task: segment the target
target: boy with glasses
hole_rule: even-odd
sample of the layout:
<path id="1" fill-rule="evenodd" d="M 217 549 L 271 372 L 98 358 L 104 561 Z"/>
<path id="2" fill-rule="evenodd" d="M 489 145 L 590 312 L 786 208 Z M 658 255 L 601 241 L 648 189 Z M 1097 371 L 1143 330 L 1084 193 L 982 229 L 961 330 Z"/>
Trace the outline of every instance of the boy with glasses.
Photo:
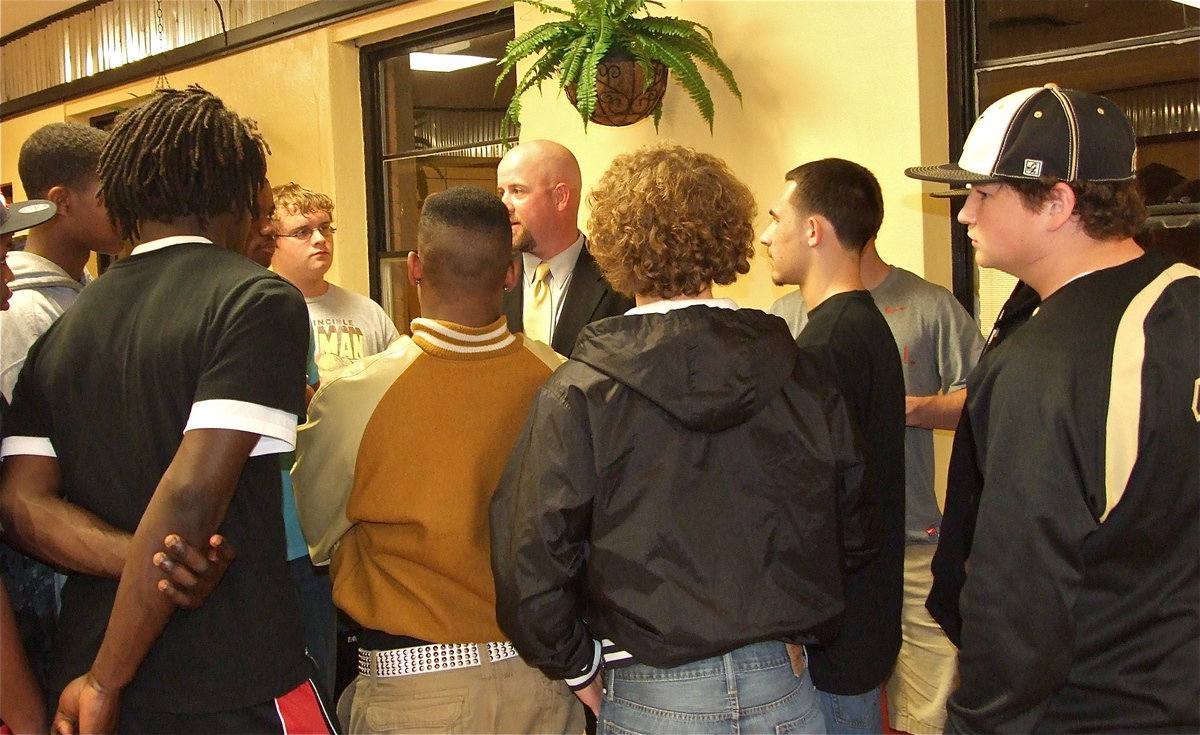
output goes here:
<path id="1" fill-rule="evenodd" d="M 316 360 L 323 380 L 362 357 L 379 353 L 400 335 L 395 326 L 380 306 L 368 298 L 341 288 L 327 281 L 325 276 L 332 264 L 334 227 L 332 223 L 333 202 L 331 198 L 291 182 L 273 189 L 275 204 L 276 248 L 271 262 L 275 272 L 294 284 L 303 294 L 309 310 L 316 349 Z"/>

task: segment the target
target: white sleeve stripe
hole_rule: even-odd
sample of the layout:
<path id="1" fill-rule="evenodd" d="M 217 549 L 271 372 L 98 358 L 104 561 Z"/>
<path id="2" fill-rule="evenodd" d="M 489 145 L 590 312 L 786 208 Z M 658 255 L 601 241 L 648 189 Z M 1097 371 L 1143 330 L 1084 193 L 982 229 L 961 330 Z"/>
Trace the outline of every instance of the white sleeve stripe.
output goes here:
<path id="1" fill-rule="evenodd" d="M 578 677 L 568 678 L 564 680 L 567 685 L 573 689 L 589 682 L 594 676 L 599 667 L 601 659 L 601 645 L 599 641 L 593 640 L 594 648 L 593 659 L 587 670 Z"/>
<path id="2" fill-rule="evenodd" d="M 0 458 L 17 455 L 28 455 L 52 457 L 58 457 L 49 438 L 45 437 L 11 436 L 4 439 L 0 447 Z"/>
<path id="3" fill-rule="evenodd" d="M 286 411 L 244 401 L 225 399 L 209 399 L 193 404 L 184 432 L 196 429 L 229 429 L 258 434 L 262 436 L 249 456 L 291 451 L 295 446 L 297 416 Z"/>
<path id="4" fill-rule="evenodd" d="M 1099 520 L 1104 522 L 1123 496 L 1137 459 L 1142 403 L 1142 383 L 1146 341 L 1144 322 L 1153 307 L 1166 289 L 1176 280 L 1200 275 L 1195 268 L 1178 263 L 1167 268 L 1131 300 L 1122 317 L 1115 336 L 1107 417 L 1105 431 L 1105 461 L 1106 507 Z"/>

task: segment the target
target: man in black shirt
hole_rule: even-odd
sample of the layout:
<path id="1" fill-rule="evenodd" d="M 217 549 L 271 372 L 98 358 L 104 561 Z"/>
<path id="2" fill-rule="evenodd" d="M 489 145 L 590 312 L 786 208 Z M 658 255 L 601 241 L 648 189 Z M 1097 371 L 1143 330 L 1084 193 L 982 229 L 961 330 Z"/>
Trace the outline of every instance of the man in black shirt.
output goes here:
<path id="1" fill-rule="evenodd" d="M 1121 107 L 1098 95 L 1048 84 L 1011 93 L 989 106 L 971 129 L 957 164 L 910 168 L 906 175 L 972 187 L 958 218 L 966 227 L 979 265 L 1004 270 L 1025 282 L 1042 301 L 1022 326 L 984 356 L 969 379 L 966 413 L 975 441 L 981 483 L 977 486 L 978 512 L 961 600 L 960 686 L 949 699 L 946 732 L 1193 732 L 1200 730 L 1200 474 L 1200 271 L 1142 250 L 1134 239 L 1146 217 L 1135 177 L 1136 136 Z"/>
<path id="2" fill-rule="evenodd" d="M 848 572 L 846 580 L 846 610 L 838 635 L 822 647 L 807 647 L 812 677 L 819 694 L 829 733 L 881 733 L 880 688 L 893 667 L 901 643 L 900 620 L 902 603 L 905 505 L 904 461 L 905 391 L 899 353 L 889 327 L 860 279 L 861 250 L 877 234 L 884 211 L 877 179 L 865 167 L 838 158 L 809 162 L 787 173 L 786 190 L 770 210 L 772 221 L 761 237 L 771 259 L 773 280 L 777 285 L 798 284 L 809 310 L 807 323 L 796 343 L 819 357 L 838 386 L 862 440 L 868 483 L 873 484 L 881 512 L 884 542 L 879 555 L 865 566 Z"/>
<path id="3" fill-rule="evenodd" d="M 111 220 L 136 248 L 98 280 L 31 350 L 6 424 L 4 477 L 0 487 L 7 530 L 34 552 L 69 569 L 51 672 L 51 685 L 62 690 L 54 725 L 56 732 L 329 732 L 304 653 L 296 593 L 286 572 L 277 453 L 293 448 L 297 416 L 303 413 L 308 333 L 305 302 L 293 286 L 239 255 L 265 178 L 265 146 L 251 121 L 243 120 L 202 88 L 163 91 L 120 117 L 100 159 L 101 188 Z M 218 528 L 239 547 L 239 557 L 202 607 L 176 612 L 170 598 L 156 590 L 164 578 L 151 561 L 169 533 L 200 549 Z"/>

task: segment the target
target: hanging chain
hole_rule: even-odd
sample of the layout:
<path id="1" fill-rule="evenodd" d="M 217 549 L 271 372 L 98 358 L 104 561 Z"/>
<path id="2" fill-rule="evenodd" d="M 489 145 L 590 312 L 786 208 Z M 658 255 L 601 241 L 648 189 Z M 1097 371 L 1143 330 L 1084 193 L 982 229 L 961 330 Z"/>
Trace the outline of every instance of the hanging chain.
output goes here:
<path id="1" fill-rule="evenodd" d="M 156 0 L 156 7 L 155 11 L 156 27 L 160 47 L 159 54 L 164 54 L 167 50 L 163 20 L 164 15 L 163 8 L 163 0 Z M 155 83 L 155 91 L 159 90 L 169 88 L 169 83 L 166 76 L 165 70 L 160 59 L 159 66 L 159 74 Z"/>

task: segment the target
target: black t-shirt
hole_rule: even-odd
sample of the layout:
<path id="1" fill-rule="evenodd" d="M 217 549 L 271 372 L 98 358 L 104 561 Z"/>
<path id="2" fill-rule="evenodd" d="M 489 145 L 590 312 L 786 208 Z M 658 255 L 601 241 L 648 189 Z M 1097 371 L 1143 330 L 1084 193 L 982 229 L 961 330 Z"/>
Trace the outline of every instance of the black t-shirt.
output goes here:
<path id="1" fill-rule="evenodd" d="M 1073 732 L 1197 731 L 1200 696 L 1200 533 L 1200 272 L 1151 252 L 1126 263 L 1079 276 L 1052 293 L 1020 329 L 984 357 L 970 378 L 966 408 L 984 479 L 962 603 L 961 685 L 948 701 L 948 731 Z"/>
<path id="2" fill-rule="evenodd" d="M 905 505 L 904 439 L 905 425 L 905 392 L 902 368 L 894 337 L 867 290 L 834 294 L 809 312 L 807 323 L 797 340 L 798 346 L 818 357 L 842 393 L 851 419 L 860 433 L 866 464 L 866 482 L 875 485 L 882 517 L 884 539 L 880 554 L 871 562 L 849 574 L 846 581 L 846 610 L 838 636 L 827 645 L 808 649 L 813 683 L 824 692 L 845 695 L 860 694 L 881 684 L 891 670 L 900 646 L 900 613 L 902 608 Z"/>
<path id="3" fill-rule="evenodd" d="M 296 288 L 239 255 L 207 243 L 186 242 L 132 255 L 120 261 L 94 283 L 30 350 L 6 422 L 5 454 L 40 454 L 38 443 L 51 446 L 59 461 L 64 498 L 132 534 L 188 428 L 235 428 L 263 435 L 244 468 L 220 531 L 237 547 L 238 556 L 213 594 L 197 611 L 176 611 L 123 695 L 123 705 L 184 713 L 228 710 L 266 701 L 292 689 L 309 675 L 296 593 L 286 566 L 278 453 L 294 440 L 295 420 L 304 410 L 304 376 L 309 337 L 306 305 Z M 56 691 L 91 667 L 114 603 L 117 581 L 72 573 L 65 586 L 49 682 Z"/>

